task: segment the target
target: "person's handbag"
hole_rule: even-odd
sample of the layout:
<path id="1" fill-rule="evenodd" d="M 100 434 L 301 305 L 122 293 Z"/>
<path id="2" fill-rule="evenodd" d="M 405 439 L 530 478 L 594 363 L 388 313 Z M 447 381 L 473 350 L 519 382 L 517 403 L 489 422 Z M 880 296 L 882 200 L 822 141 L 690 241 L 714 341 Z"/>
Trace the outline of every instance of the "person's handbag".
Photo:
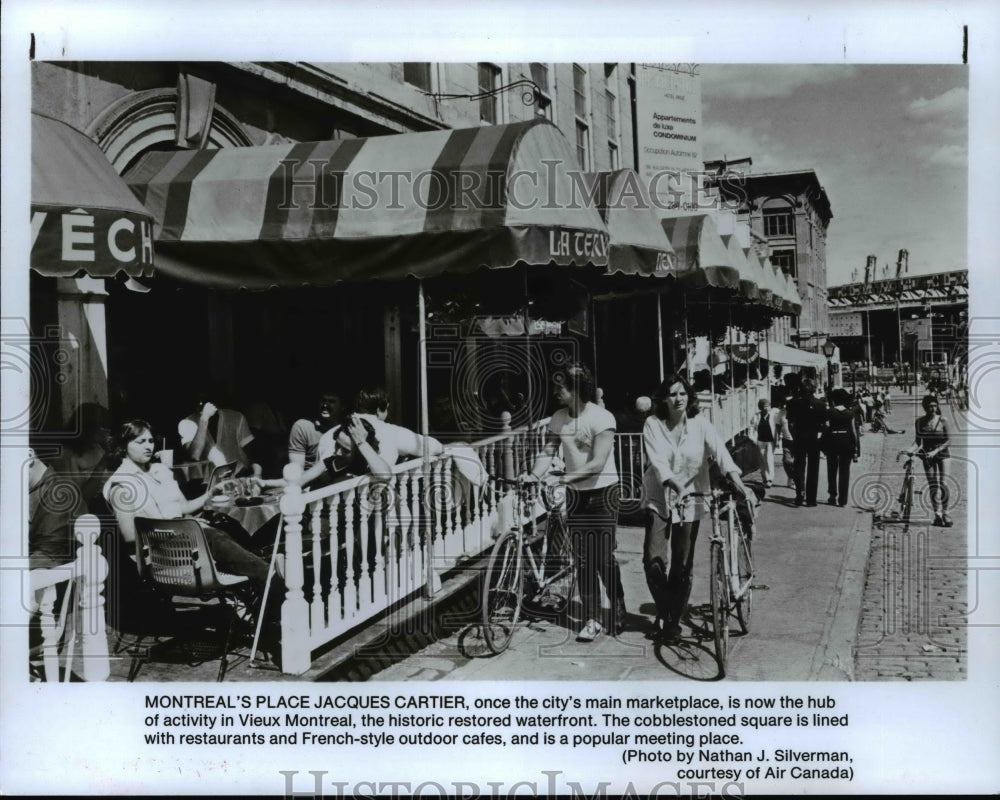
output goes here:
<path id="1" fill-rule="evenodd" d="M 790 476 L 792 475 L 794 468 L 793 440 L 785 438 L 782 441 L 782 465 L 786 473 Z"/>

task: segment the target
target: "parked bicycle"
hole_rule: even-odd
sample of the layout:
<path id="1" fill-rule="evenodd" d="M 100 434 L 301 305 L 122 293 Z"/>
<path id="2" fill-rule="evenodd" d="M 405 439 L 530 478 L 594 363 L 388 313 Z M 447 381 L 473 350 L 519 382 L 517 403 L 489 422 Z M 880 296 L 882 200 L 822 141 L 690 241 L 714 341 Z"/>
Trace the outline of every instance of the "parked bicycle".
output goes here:
<path id="1" fill-rule="evenodd" d="M 749 634 L 753 605 L 753 584 L 752 541 L 755 525 L 755 508 L 753 503 L 744 501 L 742 508 L 733 492 L 715 489 L 708 493 L 690 495 L 707 498 L 712 526 L 710 542 L 709 576 L 712 631 L 716 657 L 721 677 L 725 676 L 728 664 L 729 620 L 732 615 L 736 617 L 741 634 Z"/>
<path id="2" fill-rule="evenodd" d="M 514 512 L 512 526 L 497 539 L 483 577 L 481 604 L 484 638 L 489 649 L 496 654 L 503 652 L 509 645 L 523 608 L 533 617 L 557 619 L 565 612 L 574 594 L 577 574 L 576 563 L 566 521 L 565 487 L 520 479 L 514 480 L 496 478 L 500 485 L 514 488 Z M 546 513 L 544 522 L 539 524 L 535 510 L 539 499 Z"/>

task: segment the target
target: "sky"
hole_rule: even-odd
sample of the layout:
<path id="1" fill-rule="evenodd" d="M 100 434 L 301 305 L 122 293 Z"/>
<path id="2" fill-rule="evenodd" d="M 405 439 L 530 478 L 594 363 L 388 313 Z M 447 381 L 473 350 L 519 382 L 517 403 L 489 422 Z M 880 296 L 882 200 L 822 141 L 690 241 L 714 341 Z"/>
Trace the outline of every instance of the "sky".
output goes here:
<path id="1" fill-rule="evenodd" d="M 813 169 L 829 198 L 833 215 L 827 234 L 828 285 L 850 282 L 853 268 L 863 275 L 867 254 L 877 255 L 879 271 L 888 262 L 894 272 L 898 249 L 908 249 L 910 275 L 967 268 L 968 70 L 961 65 L 730 65 L 702 65 L 703 159 L 752 157 L 751 173 Z"/>

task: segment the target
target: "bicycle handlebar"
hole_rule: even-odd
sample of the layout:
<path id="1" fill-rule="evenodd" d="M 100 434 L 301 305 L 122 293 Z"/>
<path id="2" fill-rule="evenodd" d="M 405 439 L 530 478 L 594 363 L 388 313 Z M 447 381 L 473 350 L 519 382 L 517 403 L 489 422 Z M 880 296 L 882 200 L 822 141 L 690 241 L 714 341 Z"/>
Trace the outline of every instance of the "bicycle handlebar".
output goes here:
<path id="1" fill-rule="evenodd" d="M 736 501 L 738 493 L 736 489 L 713 489 L 709 492 L 691 492 L 679 497 L 674 505 L 676 509 L 681 509 L 689 498 L 708 498 L 717 501 L 723 497 L 731 498 Z M 743 495 L 752 514 L 755 514 L 758 506 L 760 502 L 751 490 L 748 495 Z"/>

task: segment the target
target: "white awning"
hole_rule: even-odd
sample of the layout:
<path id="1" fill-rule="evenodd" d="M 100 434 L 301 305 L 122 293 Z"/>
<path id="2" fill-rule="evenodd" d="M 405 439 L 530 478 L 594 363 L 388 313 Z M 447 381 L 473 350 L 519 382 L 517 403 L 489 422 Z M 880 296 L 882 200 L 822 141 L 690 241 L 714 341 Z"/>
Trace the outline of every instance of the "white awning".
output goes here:
<path id="1" fill-rule="evenodd" d="M 760 350 L 760 355 L 773 363 L 795 366 L 812 366 L 818 368 L 826 368 L 826 359 L 824 355 L 803 350 L 787 345 L 768 340 Z"/>

